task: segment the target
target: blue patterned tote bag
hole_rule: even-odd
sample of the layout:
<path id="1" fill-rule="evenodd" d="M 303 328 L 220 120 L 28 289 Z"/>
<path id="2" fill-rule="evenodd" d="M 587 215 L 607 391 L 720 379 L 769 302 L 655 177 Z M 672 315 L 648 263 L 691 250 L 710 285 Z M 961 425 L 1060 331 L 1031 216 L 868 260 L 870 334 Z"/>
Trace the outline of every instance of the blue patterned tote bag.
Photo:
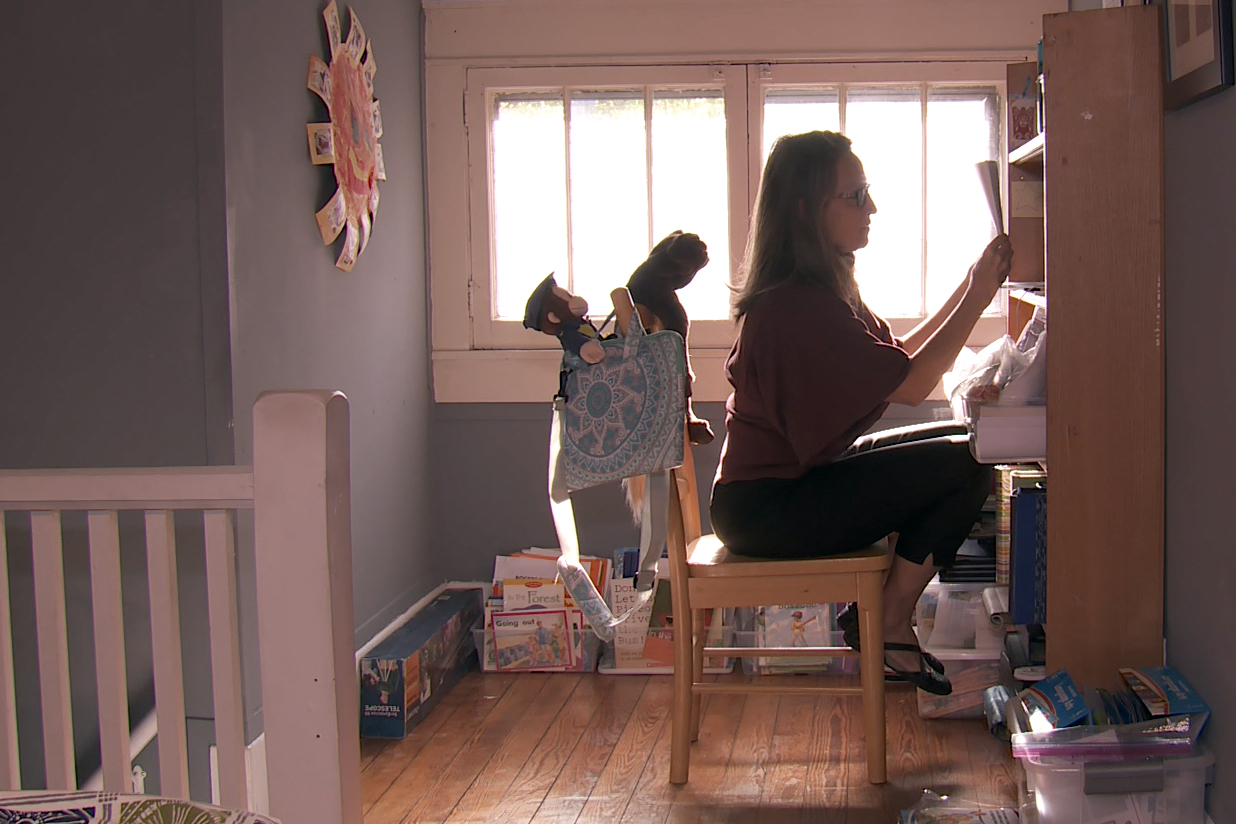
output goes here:
<path id="1" fill-rule="evenodd" d="M 564 354 L 559 394 L 555 397 L 550 446 L 549 481 L 551 508 L 562 552 L 557 566 L 565 584 L 599 638 L 611 641 L 619 624 L 652 596 L 657 561 L 668 530 L 669 471 L 684 461 L 687 375 L 684 338 L 673 330 L 646 333 L 637 313 L 632 313 L 627 335 L 603 340 L 604 358 L 591 365 L 569 352 Z M 639 596 L 634 607 L 622 616 L 614 616 L 580 564 L 578 539 L 569 492 L 642 475 L 648 478 L 641 522 L 641 561 L 636 587 Z"/>
<path id="2" fill-rule="evenodd" d="M 686 419 L 686 373 L 685 346 L 682 337 L 672 330 L 646 334 L 635 312 L 627 336 L 603 341 L 604 360 L 590 366 L 572 353 L 564 353 L 565 384 L 563 388 L 562 445 L 566 486 L 573 491 L 680 466 L 684 458 L 683 423 Z"/>

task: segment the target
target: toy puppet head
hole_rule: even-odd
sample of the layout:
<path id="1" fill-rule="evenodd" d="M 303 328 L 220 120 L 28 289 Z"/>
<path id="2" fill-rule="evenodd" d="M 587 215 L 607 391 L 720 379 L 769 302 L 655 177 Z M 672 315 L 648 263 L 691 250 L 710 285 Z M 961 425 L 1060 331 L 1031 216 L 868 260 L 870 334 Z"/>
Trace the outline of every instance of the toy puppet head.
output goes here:
<path id="1" fill-rule="evenodd" d="M 564 329 L 576 328 L 587 313 L 588 305 L 584 298 L 572 295 L 565 289 L 557 284 L 552 272 L 536 288 L 527 302 L 523 323 L 524 327 L 553 335 Z"/>
<path id="2" fill-rule="evenodd" d="M 690 283 L 697 272 L 709 262 L 709 258 L 706 245 L 696 234 L 675 230 L 654 247 L 651 253 L 664 252 L 666 259 L 662 265 L 660 274 L 665 280 L 667 285 L 674 289 L 681 289 Z"/>

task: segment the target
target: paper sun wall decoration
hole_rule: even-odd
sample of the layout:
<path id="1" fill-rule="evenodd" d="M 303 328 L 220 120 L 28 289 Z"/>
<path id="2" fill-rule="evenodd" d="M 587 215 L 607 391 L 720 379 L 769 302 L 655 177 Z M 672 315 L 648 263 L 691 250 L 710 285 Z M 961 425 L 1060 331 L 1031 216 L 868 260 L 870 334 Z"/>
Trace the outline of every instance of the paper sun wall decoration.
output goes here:
<path id="1" fill-rule="evenodd" d="M 314 165 L 332 164 L 338 186 L 334 194 L 316 214 L 324 244 L 331 245 L 343 232 L 344 240 L 335 265 L 349 272 L 369 241 L 379 202 L 378 181 L 387 180 L 379 139 L 383 133 L 379 102 L 374 97 L 374 78 L 377 69 L 372 46 L 355 11 L 349 10 L 350 19 L 347 39 L 343 41 L 336 1 L 332 0 L 323 11 L 331 54 L 329 63 L 311 54 L 307 86 L 325 102 L 330 121 L 323 123 L 309 123 L 307 127 L 310 158 Z"/>

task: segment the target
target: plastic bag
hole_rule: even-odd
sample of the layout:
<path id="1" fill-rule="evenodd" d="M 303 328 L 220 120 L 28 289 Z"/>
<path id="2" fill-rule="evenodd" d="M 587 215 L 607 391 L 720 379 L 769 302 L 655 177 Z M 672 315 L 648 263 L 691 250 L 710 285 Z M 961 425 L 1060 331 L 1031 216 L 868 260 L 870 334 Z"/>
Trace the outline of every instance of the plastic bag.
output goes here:
<path id="1" fill-rule="evenodd" d="M 1020 817 L 1016 808 L 994 806 L 940 795 L 930 790 L 924 790 L 923 796 L 909 809 L 901 812 L 899 824 L 1018 824 Z"/>
<path id="2" fill-rule="evenodd" d="M 1046 358 L 1047 340 L 1046 315 L 1042 307 L 1037 307 L 1033 316 L 1023 330 L 1014 347 L 1023 354 L 1025 363 L 1019 371 L 1011 376 L 1004 386 L 1000 395 L 1002 402 L 1018 404 L 1036 404 L 1044 402 L 1046 398 L 1047 372 Z"/>
<path id="3" fill-rule="evenodd" d="M 1026 354 L 1017 350 L 1016 343 L 1007 333 L 981 350 L 965 372 L 957 376 L 957 383 L 949 394 L 950 401 L 959 397 L 972 402 L 993 403 L 999 400 L 1002 389 L 1029 363 Z"/>
<path id="4" fill-rule="evenodd" d="M 1041 404 L 1046 398 L 1046 316 L 1037 308 L 1035 314 L 1016 341 L 1007 334 L 994 341 L 975 355 L 963 347 L 944 383 L 950 403 L 959 398 L 976 403 L 1001 403 L 1008 405 Z"/>

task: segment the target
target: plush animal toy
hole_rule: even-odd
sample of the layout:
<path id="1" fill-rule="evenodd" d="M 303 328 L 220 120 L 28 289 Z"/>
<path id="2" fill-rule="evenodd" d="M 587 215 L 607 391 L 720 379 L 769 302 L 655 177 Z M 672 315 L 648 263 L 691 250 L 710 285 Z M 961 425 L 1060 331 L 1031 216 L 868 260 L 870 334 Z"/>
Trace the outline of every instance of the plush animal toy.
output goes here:
<path id="1" fill-rule="evenodd" d="M 627 286 L 645 329 L 651 331 L 670 329 L 679 333 L 686 341 L 689 328 L 689 319 L 675 291 L 690 283 L 697 272 L 709 262 L 706 244 L 695 234 L 675 230 L 655 245 L 646 260 L 638 266 L 628 281 Z M 692 444 L 708 444 L 715 438 L 708 421 L 696 416 L 691 407 L 691 387 L 694 377 L 688 357 L 687 393 L 688 437 Z"/>
<path id="2" fill-rule="evenodd" d="M 565 350 L 574 353 L 586 362 L 592 364 L 600 362 L 604 356 L 604 350 L 599 340 L 598 331 L 586 317 L 588 306 L 584 298 L 572 295 L 564 288 L 557 284 L 551 272 L 536 288 L 527 301 L 523 326 L 556 336 Z"/>

